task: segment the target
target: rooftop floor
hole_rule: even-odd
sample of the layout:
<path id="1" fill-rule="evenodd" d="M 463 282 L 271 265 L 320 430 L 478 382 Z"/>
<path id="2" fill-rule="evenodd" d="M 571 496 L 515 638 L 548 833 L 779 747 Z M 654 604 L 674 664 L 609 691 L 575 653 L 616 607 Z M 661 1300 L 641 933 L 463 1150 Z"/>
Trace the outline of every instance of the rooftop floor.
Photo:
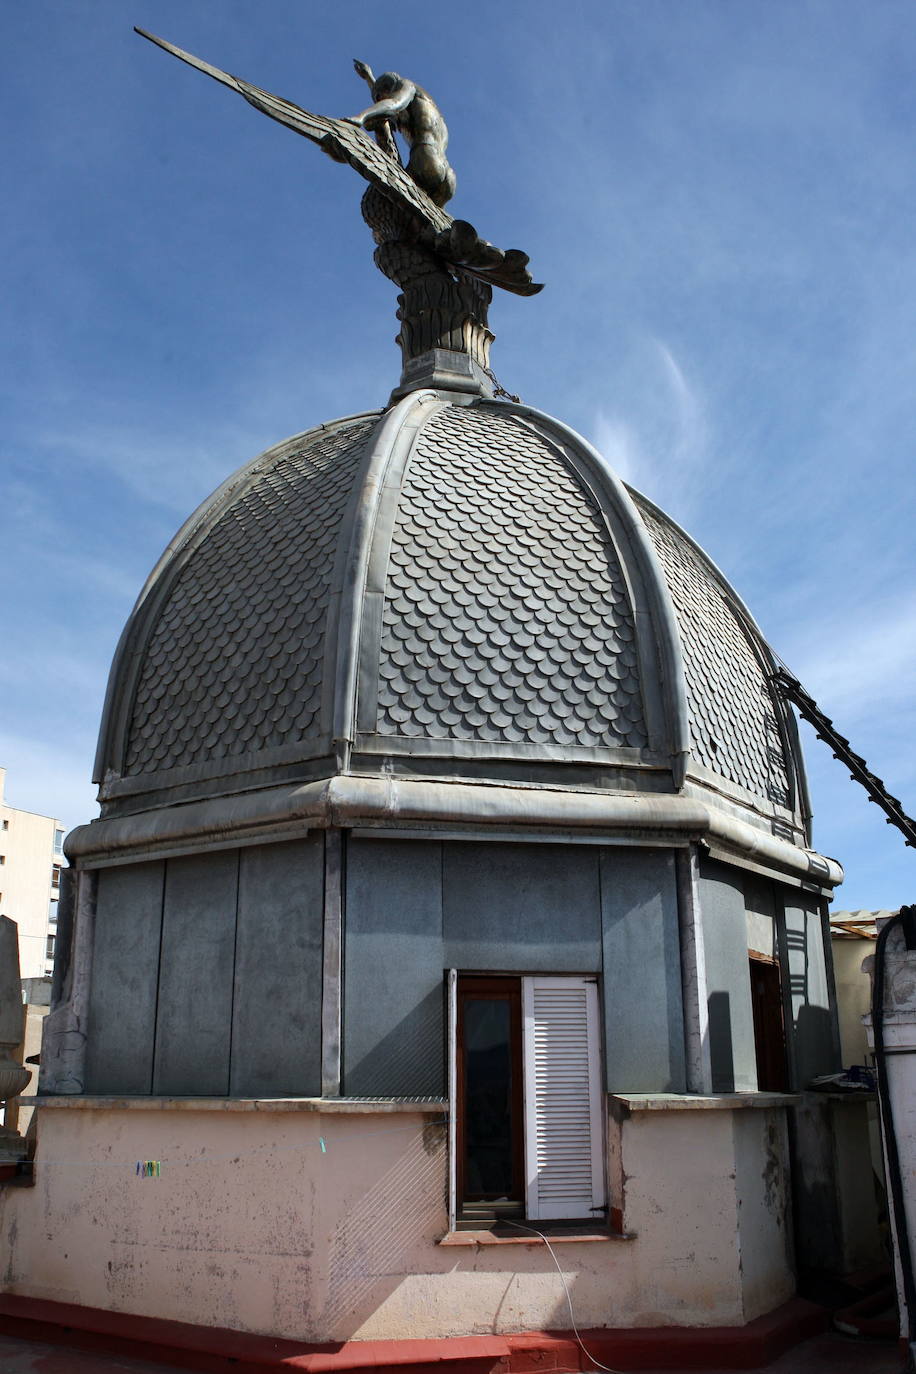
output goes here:
<path id="1" fill-rule="evenodd" d="M 807 1340 L 766 1367 L 768 1374 L 845 1374 L 899 1374 L 901 1362 L 895 1343 L 848 1338 L 835 1333 L 827 1333 Z M 117 1356 L 28 1341 L 0 1334 L 0 1374 L 169 1374 L 175 1367 Z M 661 1374 L 663 1372 L 646 1369 L 641 1374 Z M 228 1363 L 225 1367 L 228 1374 L 234 1367 Z M 730 1374 L 730 1371 L 718 1370 L 715 1374 Z M 669 1369 L 664 1374 L 679 1374 Z"/>

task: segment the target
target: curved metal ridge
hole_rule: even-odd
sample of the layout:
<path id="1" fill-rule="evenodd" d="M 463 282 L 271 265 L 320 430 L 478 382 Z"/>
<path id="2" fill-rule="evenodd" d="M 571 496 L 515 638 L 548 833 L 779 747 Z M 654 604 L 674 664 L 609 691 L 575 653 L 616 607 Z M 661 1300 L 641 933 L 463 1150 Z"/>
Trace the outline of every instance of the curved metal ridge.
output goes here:
<path id="1" fill-rule="evenodd" d="M 633 489 L 632 497 L 658 551 L 684 642 L 686 703 L 691 723 L 691 752 L 696 763 L 789 811 L 801 812 L 807 826 L 811 814 L 795 722 L 769 684 L 775 658 L 752 614 L 716 564 L 696 541 L 652 501 Z"/>
<path id="2" fill-rule="evenodd" d="M 643 579 L 648 603 L 637 615 L 643 681 L 651 680 L 657 671 L 660 680 L 664 726 L 675 785 L 681 789 L 691 748 L 683 654 L 674 606 L 658 555 L 630 493 L 604 456 L 576 430 L 533 406 L 498 402 L 502 407 L 546 431 L 576 463 L 580 477 L 593 490 L 606 519 L 612 511 L 620 521 L 613 533 L 626 577 L 628 561 L 619 545 L 625 542 Z M 636 609 L 634 590 L 630 586 L 630 600 Z"/>
<path id="3" fill-rule="evenodd" d="M 401 471 L 424 418 L 439 398 L 435 392 L 421 391 L 409 393 L 383 416 L 368 444 L 368 453 L 341 530 L 341 545 L 346 548 L 333 580 L 331 595 L 336 621 L 333 631 L 333 648 L 326 667 L 333 696 L 332 737 L 341 771 L 347 771 L 355 735 L 361 642 L 367 596 L 382 594 L 373 553 L 380 514 L 397 498 L 398 486 L 395 474 Z"/>

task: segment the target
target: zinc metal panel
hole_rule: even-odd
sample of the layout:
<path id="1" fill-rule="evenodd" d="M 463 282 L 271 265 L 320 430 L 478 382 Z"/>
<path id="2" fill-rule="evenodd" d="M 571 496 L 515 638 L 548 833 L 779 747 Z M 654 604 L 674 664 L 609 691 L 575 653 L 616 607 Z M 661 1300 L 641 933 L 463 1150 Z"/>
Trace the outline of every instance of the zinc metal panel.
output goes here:
<path id="1" fill-rule="evenodd" d="M 151 1091 L 165 864 L 161 861 L 114 868 L 99 872 L 87 1043 L 86 1092 L 103 1094 L 147 1094 Z"/>
<path id="2" fill-rule="evenodd" d="M 601 851 L 601 883 L 606 1087 L 611 1092 L 682 1092 L 685 1088 L 685 1053 L 676 878 L 673 853 L 661 850 L 628 850 L 610 847 Z"/>
<path id="3" fill-rule="evenodd" d="M 592 847 L 514 843 L 494 844 L 457 841 L 443 844 L 443 925 L 447 963 L 460 969 L 555 973 L 597 972 L 601 965 L 601 921 L 597 848 Z"/>
<path id="4" fill-rule="evenodd" d="M 442 939 L 442 879 L 441 846 L 438 842 L 354 840 L 348 844 L 346 874 L 344 1023 L 343 1032 L 343 1092 L 358 1096 L 439 1096 L 445 1092 L 445 967 Z"/>
<path id="5" fill-rule="evenodd" d="M 829 943 L 824 934 L 824 922 L 819 899 L 784 888 L 784 923 L 782 937 L 790 1014 L 790 1041 L 794 1056 L 796 1082 L 802 1087 L 815 1076 L 836 1071 L 840 1066 L 835 1000 L 831 998 L 830 957 Z"/>
<path id="6" fill-rule="evenodd" d="M 234 980 L 230 1082 L 230 1094 L 241 1096 L 312 1096 L 321 1092 L 321 1033 L 323 878 L 324 838 L 320 832 L 301 840 L 247 848 L 240 853 L 238 915 Z"/>
<path id="7" fill-rule="evenodd" d="M 747 925 L 743 873 L 716 862 L 702 861 L 700 867 L 699 896 L 704 932 L 710 1054 L 713 1092 L 755 1091 L 757 1087 L 757 1066 L 747 947 Z"/>
<path id="8" fill-rule="evenodd" d="M 153 1091 L 163 1095 L 224 1095 L 228 1094 L 239 851 L 229 850 L 167 861 Z"/>

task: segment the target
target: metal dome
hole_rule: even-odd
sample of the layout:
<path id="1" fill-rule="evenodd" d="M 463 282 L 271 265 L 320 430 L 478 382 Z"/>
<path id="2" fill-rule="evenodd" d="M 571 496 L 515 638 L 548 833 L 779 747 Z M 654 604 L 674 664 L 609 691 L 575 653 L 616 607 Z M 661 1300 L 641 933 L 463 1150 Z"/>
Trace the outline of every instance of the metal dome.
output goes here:
<path id="1" fill-rule="evenodd" d="M 241 469 L 190 517 L 152 573 L 127 624 L 112 667 L 96 767 L 104 819 L 315 780 L 351 777 L 502 784 L 632 796 L 645 807 L 658 794 L 694 799 L 795 846 L 807 846 L 807 805 L 794 720 L 771 688 L 772 655 L 746 609 L 705 554 L 651 502 L 626 488 L 585 440 L 543 413 L 513 402 L 421 389 L 384 412 L 347 418 L 284 441 Z"/>

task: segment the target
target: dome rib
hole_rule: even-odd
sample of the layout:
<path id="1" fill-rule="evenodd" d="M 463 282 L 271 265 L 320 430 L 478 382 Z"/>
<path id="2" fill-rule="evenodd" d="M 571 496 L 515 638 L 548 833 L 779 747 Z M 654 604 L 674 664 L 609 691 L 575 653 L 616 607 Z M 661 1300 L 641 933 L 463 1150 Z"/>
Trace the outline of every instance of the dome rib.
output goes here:
<path id="1" fill-rule="evenodd" d="M 788 812 L 800 808 L 807 826 L 810 813 L 802 755 L 794 717 L 772 687 L 768 677 L 775 667 L 774 655 L 750 611 L 712 559 L 679 525 L 640 492 L 632 491 L 633 500 L 657 548 L 676 615 L 684 649 L 686 702 L 688 707 L 692 757 L 703 768 Z"/>
<path id="2" fill-rule="evenodd" d="M 357 733 L 358 697 L 365 693 L 365 684 L 360 682 L 361 644 L 378 612 L 377 601 L 384 593 L 384 545 L 378 541 L 377 526 L 391 523 L 386 518 L 398 496 L 398 480 L 418 432 L 431 407 L 440 403 L 434 392 L 411 392 L 383 416 L 368 446 L 365 468 L 350 511 L 341 530 L 341 559 L 332 591 L 332 620 L 328 637 L 333 646 L 333 671 L 327 674 L 333 698 L 332 737 L 340 765 L 346 770 Z"/>
<path id="3" fill-rule="evenodd" d="M 690 734 L 686 703 L 686 686 L 681 640 L 673 604 L 658 554 L 628 490 L 602 454 L 579 433 L 552 416 L 531 407 L 516 404 L 507 407 L 557 441 L 597 503 L 606 521 L 630 590 L 631 604 L 637 607 L 636 626 L 650 735 L 669 756 L 675 788 L 681 788 L 690 751 Z"/>

